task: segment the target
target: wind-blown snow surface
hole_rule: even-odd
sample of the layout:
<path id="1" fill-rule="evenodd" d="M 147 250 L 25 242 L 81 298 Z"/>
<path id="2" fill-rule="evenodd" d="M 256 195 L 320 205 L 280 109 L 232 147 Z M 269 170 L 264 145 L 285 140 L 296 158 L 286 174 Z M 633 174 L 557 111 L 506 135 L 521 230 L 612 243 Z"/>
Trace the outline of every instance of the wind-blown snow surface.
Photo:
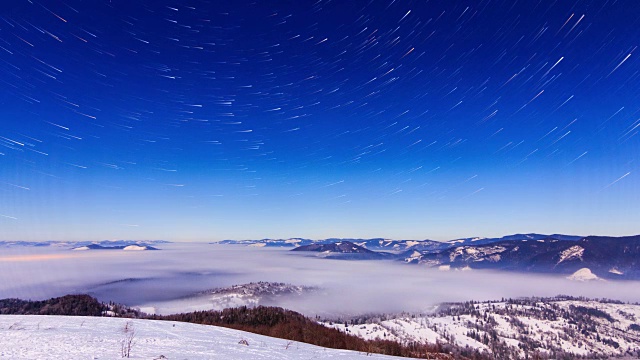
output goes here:
<path id="1" fill-rule="evenodd" d="M 129 322 L 129 329 L 135 330 L 130 354 L 133 359 L 170 359 L 278 359 L 331 359 L 338 358 L 342 360 L 359 359 L 400 359 L 396 357 L 377 355 L 368 356 L 364 353 L 324 348 L 302 343 L 290 343 L 286 340 L 218 327 L 177 322 L 112 318 L 51 316 L 22 315 L 1 315 L 0 320 L 0 358 L 17 359 L 121 359 L 121 341 L 125 338 L 124 327 Z M 249 345 L 238 344 L 243 338 Z"/>

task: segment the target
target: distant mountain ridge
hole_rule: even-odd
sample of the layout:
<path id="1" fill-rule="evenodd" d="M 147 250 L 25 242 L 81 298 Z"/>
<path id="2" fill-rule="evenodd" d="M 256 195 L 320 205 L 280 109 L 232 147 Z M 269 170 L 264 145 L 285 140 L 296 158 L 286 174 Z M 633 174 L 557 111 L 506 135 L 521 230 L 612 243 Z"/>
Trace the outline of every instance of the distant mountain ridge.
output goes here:
<path id="1" fill-rule="evenodd" d="M 92 244 L 73 248 L 71 249 L 76 251 L 91 250 L 113 250 L 134 251 L 158 250 L 160 249 L 147 245 L 133 244 L 129 245 L 109 246 L 105 246 L 98 244 Z"/>
<path id="2" fill-rule="evenodd" d="M 146 240 L 142 241 L 132 240 L 104 240 L 102 241 L 42 241 L 38 242 L 26 241 L 0 241 L 0 247 L 51 247 L 75 249 L 76 248 L 86 247 L 89 249 L 105 249 L 103 248 L 115 249 L 119 248 L 123 249 L 130 246 L 148 247 L 150 251 L 154 247 L 152 246 L 171 243 L 169 241 L 161 240 Z"/>
<path id="3" fill-rule="evenodd" d="M 358 260 L 394 259 L 410 263 L 447 270 L 466 269 L 486 269 L 571 275 L 580 269 L 587 269 L 599 278 L 610 279 L 640 279 L 640 235 L 622 237 L 590 236 L 527 234 L 515 234 L 497 238 L 471 238 L 459 239 L 446 242 L 376 239 L 332 242 L 328 239 L 323 241 L 297 247 L 293 251 L 320 252 L 322 257 L 339 259 Z"/>
<path id="4" fill-rule="evenodd" d="M 291 238 L 287 239 L 226 240 L 218 242 L 213 242 L 209 244 L 240 245 L 256 247 L 293 248 L 310 245 L 325 244 L 330 244 L 342 242 L 349 242 L 373 251 L 401 252 L 410 248 L 414 248 L 423 250 L 434 249 L 441 249 L 451 246 L 445 242 L 430 240 L 400 240 L 380 238 L 363 239 L 361 238 L 331 238 L 314 240 L 302 238 Z"/>
<path id="5" fill-rule="evenodd" d="M 640 278 L 640 235 L 623 237 L 588 236 L 574 241 L 549 238 L 534 240 L 524 239 L 504 240 L 487 244 L 454 246 L 444 250 L 435 252 L 422 252 L 419 257 L 412 253 L 410 258 L 406 252 L 405 261 L 431 266 L 449 266 L 454 269 L 466 267 L 481 269 L 490 269 L 524 271 L 570 274 L 585 267 L 601 278 Z"/>
<path id="6" fill-rule="evenodd" d="M 378 260 L 393 257 L 390 254 L 382 252 L 373 251 L 349 241 L 341 241 L 341 242 L 321 244 L 313 244 L 301 246 L 293 249 L 292 251 L 307 252 L 315 252 L 320 253 L 319 256 L 327 258 L 332 258 L 362 260 Z"/>
<path id="7" fill-rule="evenodd" d="M 241 245 L 257 247 L 289 247 L 293 248 L 303 246 L 315 244 L 328 244 L 342 242 L 350 242 L 363 247 L 369 250 L 395 252 L 405 251 L 410 249 L 419 250 L 438 250 L 448 248 L 452 246 L 488 244 L 490 243 L 509 240 L 537 240 L 549 238 L 564 241 L 576 241 L 582 239 L 582 236 L 557 234 L 549 235 L 531 233 L 527 234 L 517 234 L 509 235 L 498 238 L 485 238 L 479 237 L 463 238 L 445 241 L 439 241 L 426 239 L 420 240 L 376 238 L 365 239 L 361 238 L 341 238 L 311 239 L 304 238 L 272 239 L 268 238 L 262 239 L 228 240 L 223 240 L 219 242 L 213 242 L 209 244 Z"/>
<path id="8" fill-rule="evenodd" d="M 447 242 L 458 246 L 461 245 L 467 245 L 471 244 L 475 245 L 486 244 L 503 241 L 520 240 L 536 240 L 553 239 L 563 241 L 575 241 L 579 240 L 583 238 L 583 236 L 570 235 L 556 234 L 548 235 L 532 233 L 526 234 L 517 234 L 509 235 L 498 238 L 463 238 L 459 239 L 451 240 Z"/>
<path id="9" fill-rule="evenodd" d="M 319 243 L 328 242 L 328 240 L 315 240 L 300 238 L 290 238 L 288 239 L 260 239 L 254 240 L 250 239 L 242 240 L 224 240 L 217 242 L 212 242 L 209 244 L 236 245 L 240 245 L 260 247 L 296 247 L 315 243 Z"/>

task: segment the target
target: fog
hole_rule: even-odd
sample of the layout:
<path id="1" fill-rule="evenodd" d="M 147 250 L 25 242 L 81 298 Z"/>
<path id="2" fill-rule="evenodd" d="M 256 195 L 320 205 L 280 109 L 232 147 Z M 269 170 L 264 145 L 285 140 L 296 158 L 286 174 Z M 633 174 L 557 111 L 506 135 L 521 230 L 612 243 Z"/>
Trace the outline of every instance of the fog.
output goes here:
<path id="1" fill-rule="evenodd" d="M 440 302 L 474 300 L 491 300 L 505 297 L 571 295 L 614 299 L 633 302 L 640 301 L 640 283 L 630 281 L 601 281 L 580 283 L 567 280 L 563 276 L 537 275 L 476 270 L 466 271 L 442 271 L 390 261 L 349 261 L 324 259 L 280 249 L 253 248 L 233 245 L 189 244 L 164 244 L 161 251 L 128 252 L 112 250 L 76 251 L 57 248 L 3 248 L 0 257 L 0 298 L 41 299 L 73 293 L 88 293 L 103 301 L 113 301 L 132 306 L 156 306 L 209 289 L 257 281 L 278 282 L 320 287 L 320 291 L 302 297 L 283 299 L 278 305 L 311 315 L 375 313 L 382 312 L 427 311 Z"/>

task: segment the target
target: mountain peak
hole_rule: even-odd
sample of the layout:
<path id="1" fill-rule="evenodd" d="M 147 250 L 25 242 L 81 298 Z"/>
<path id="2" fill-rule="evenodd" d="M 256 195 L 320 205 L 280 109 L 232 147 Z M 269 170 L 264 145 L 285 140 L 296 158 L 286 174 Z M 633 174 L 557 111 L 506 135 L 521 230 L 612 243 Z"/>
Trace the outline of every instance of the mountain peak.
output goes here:
<path id="1" fill-rule="evenodd" d="M 594 274 L 593 274 L 589 268 L 581 268 L 575 272 L 571 275 L 566 278 L 573 281 L 580 281 L 582 282 L 587 281 L 600 280 L 600 278 Z"/>

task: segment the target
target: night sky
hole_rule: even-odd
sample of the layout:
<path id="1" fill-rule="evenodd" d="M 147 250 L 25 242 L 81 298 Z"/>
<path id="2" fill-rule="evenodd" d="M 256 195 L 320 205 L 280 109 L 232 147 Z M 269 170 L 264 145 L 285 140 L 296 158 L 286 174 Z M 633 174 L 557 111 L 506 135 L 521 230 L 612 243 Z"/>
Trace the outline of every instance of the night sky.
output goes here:
<path id="1" fill-rule="evenodd" d="M 640 145 L 640 3 L 636 0 L 554 1 L 550 0 L 460 1 L 321 1 L 84 0 L 54 1 L 16 0 L 3 3 L 0 19 L 0 240 L 87 240 L 120 239 L 208 240 L 277 237 L 381 237 L 443 240 L 466 236 L 491 236 L 527 232 L 617 235 L 640 233 Z"/>

